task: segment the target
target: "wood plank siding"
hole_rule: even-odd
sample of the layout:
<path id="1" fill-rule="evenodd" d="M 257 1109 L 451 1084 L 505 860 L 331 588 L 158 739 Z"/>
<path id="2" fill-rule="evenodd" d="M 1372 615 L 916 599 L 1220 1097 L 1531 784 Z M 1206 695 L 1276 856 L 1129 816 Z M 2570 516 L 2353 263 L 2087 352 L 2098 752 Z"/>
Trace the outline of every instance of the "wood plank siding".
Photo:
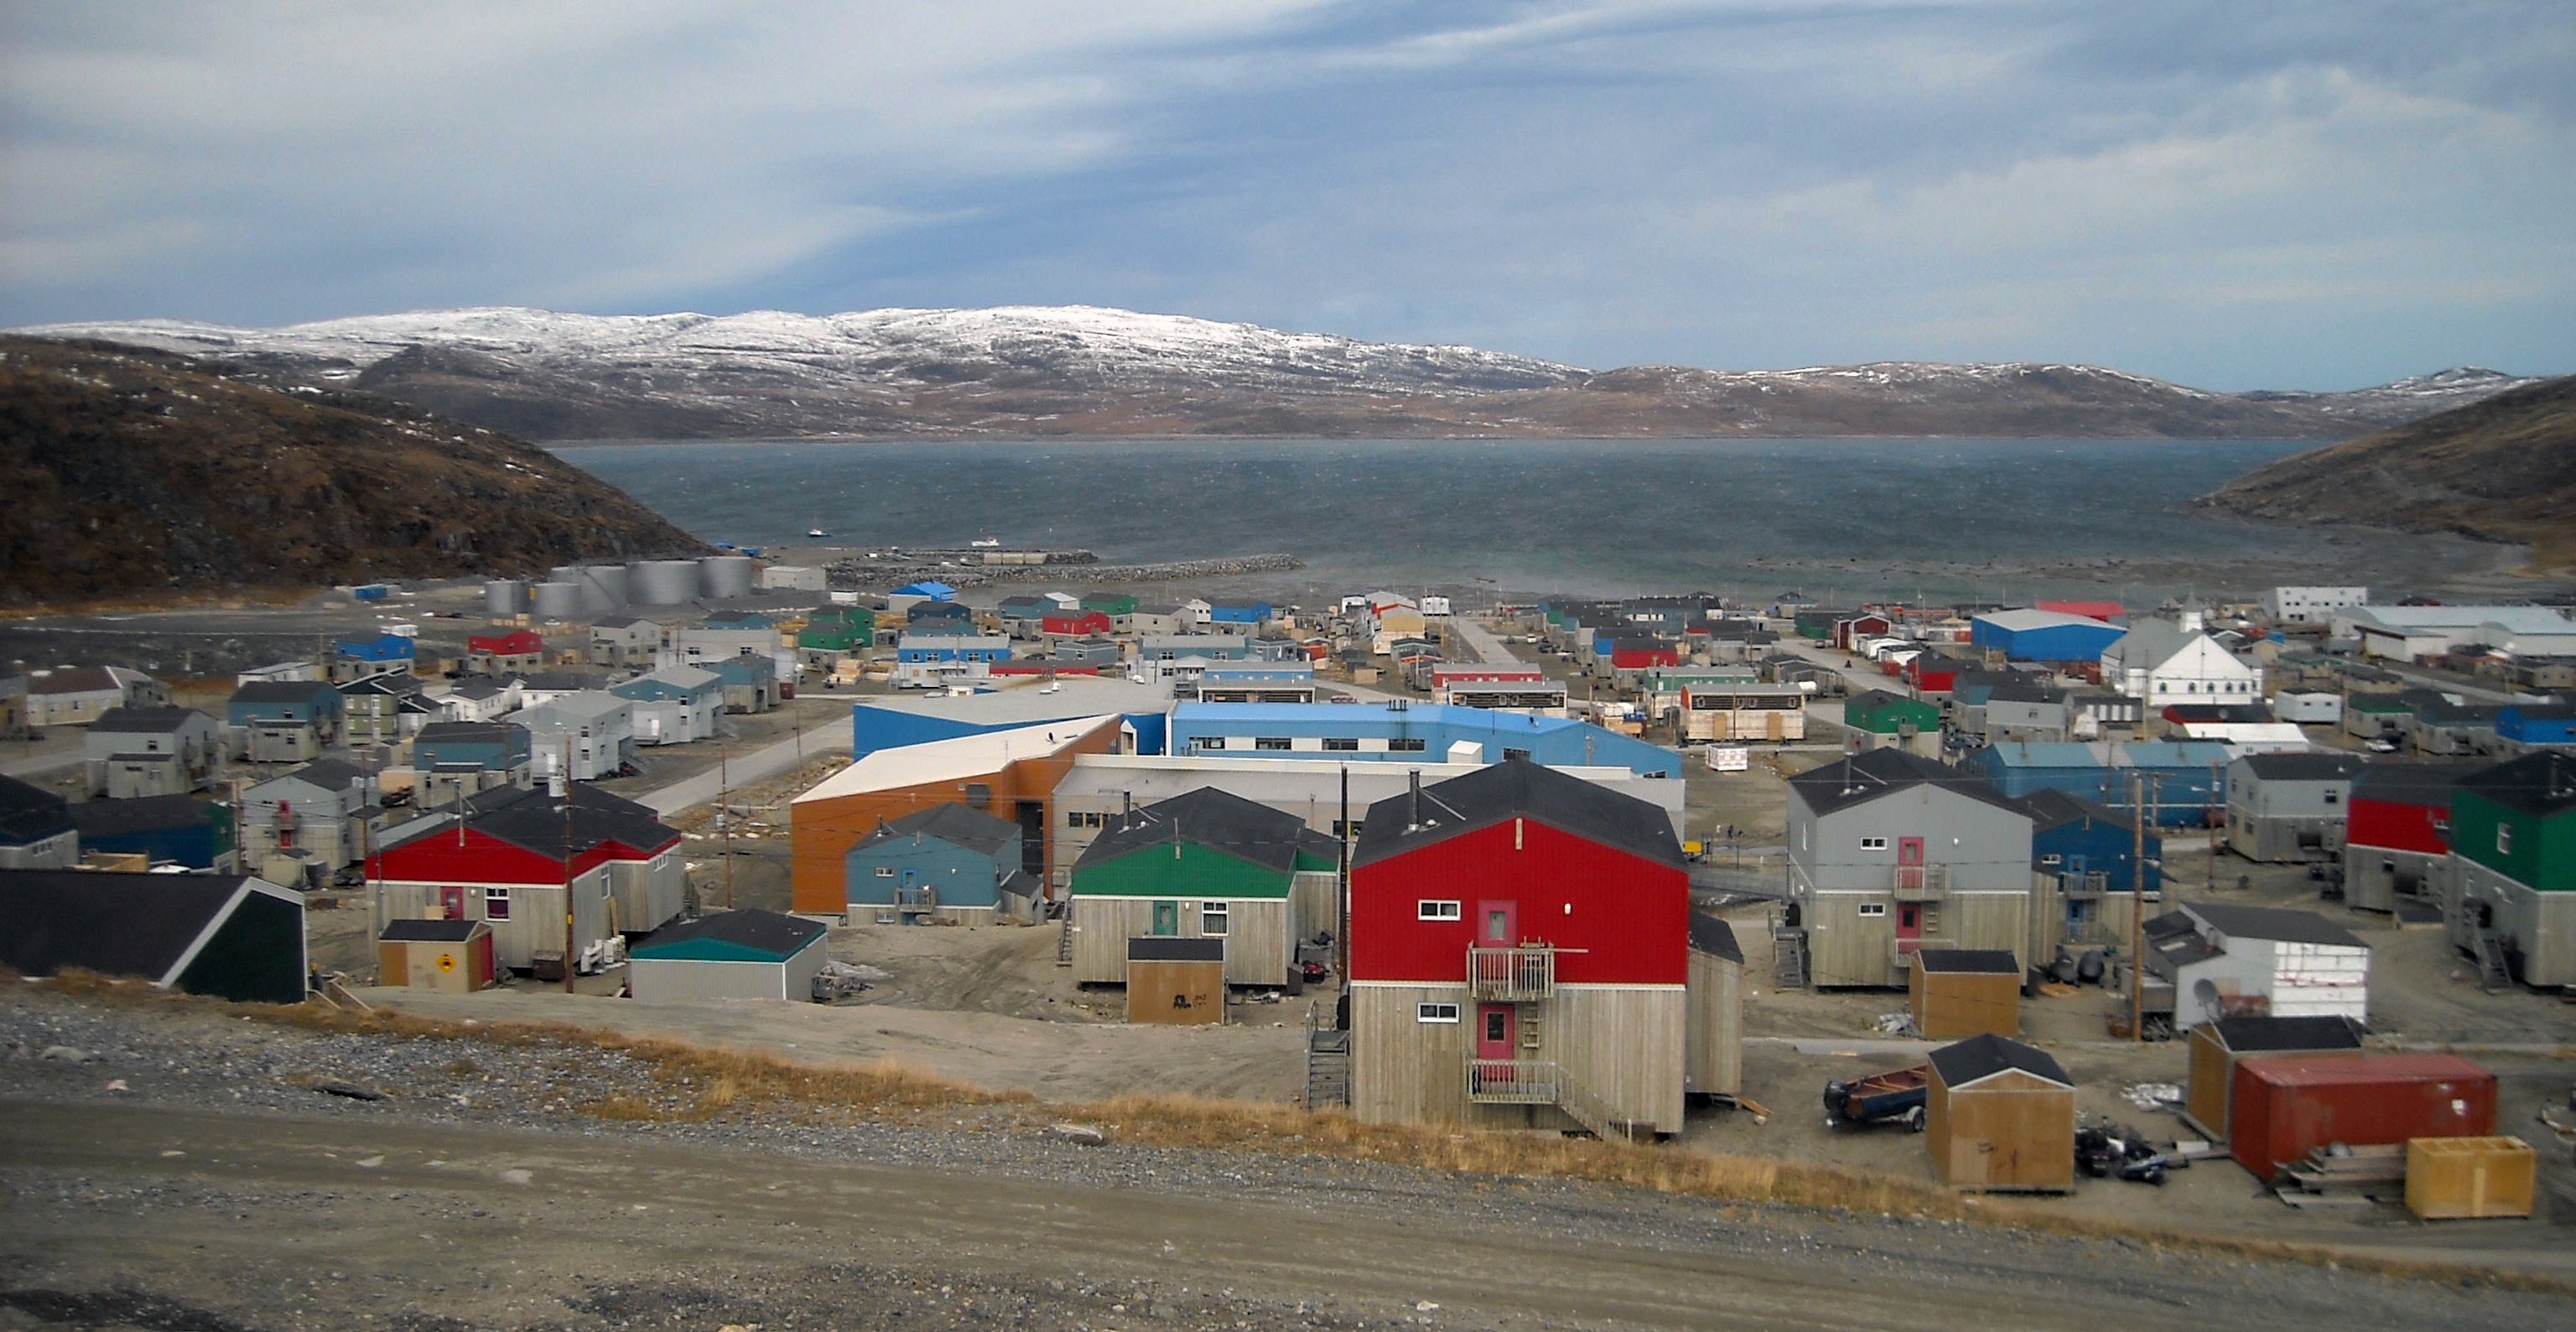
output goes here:
<path id="1" fill-rule="evenodd" d="M 1693 1094 L 1733 1094 L 1742 1090 L 1742 964 L 1693 949 L 1689 956 L 1686 1068 L 1686 1091 Z"/>
<path id="2" fill-rule="evenodd" d="M 1079 895 L 1073 899 L 1075 981 L 1082 984 L 1126 984 L 1128 975 L 1127 942 L 1132 938 L 1153 936 L 1156 901 L 1172 903 L 1176 937 L 1204 938 L 1202 900 L 1126 898 Z M 1273 987 L 1285 985 L 1293 941 L 1290 932 L 1290 899 L 1229 899 L 1225 935 L 1225 980 L 1228 985 Z"/>
<path id="3" fill-rule="evenodd" d="M 1476 1009 L 1463 981 L 1455 985 L 1361 982 L 1351 990 L 1352 1112 L 1366 1122 L 1423 1122 L 1489 1129 L 1579 1129 L 1584 1127 L 1557 1107 L 1475 1104 L 1468 1097 L 1466 1068 Z M 1677 986 L 1558 986 L 1551 1000 L 1518 1005 L 1519 1058 L 1554 1062 L 1572 1079 L 1611 1107 L 1614 1114 L 1660 1133 L 1678 1133 L 1683 1125 L 1687 993 Z M 1421 1004 L 1458 1005 L 1460 1022 L 1423 1022 L 1418 1011 Z"/>

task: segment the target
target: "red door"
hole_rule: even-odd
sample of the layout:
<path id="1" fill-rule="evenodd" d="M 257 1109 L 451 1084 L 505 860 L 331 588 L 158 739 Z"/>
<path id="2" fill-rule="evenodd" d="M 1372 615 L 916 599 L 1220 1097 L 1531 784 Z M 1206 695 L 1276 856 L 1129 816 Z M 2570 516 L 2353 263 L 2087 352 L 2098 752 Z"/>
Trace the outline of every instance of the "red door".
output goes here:
<path id="1" fill-rule="evenodd" d="M 1499 901 L 1480 901 L 1479 909 L 1478 943 L 1480 947 L 1506 948 L 1517 946 L 1521 941 L 1517 926 L 1517 901 Z"/>
<path id="2" fill-rule="evenodd" d="M 464 896 L 466 890 L 460 886 L 445 886 L 440 889 L 440 897 L 443 919 L 456 920 L 465 918 Z"/>
<path id="3" fill-rule="evenodd" d="M 1919 890 L 1923 885 L 1925 857 L 1924 839 L 1920 837 L 1903 837 L 1898 839 L 1898 849 L 1896 886 L 1902 890 Z"/>
<path id="4" fill-rule="evenodd" d="M 1515 1057 L 1515 1010 L 1511 1004 L 1486 1003 L 1478 1005 L 1477 1058 L 1486 1061 L 1509 1061 Z"/>
<path id="5" fill-rule="evenodd" d="M 1921 935 L 1921 904 L 1906 902 L 1896 904 L 1897 916 L 1895 932 L 1899 953 L 1911 953 L 1918 947 Z"/>

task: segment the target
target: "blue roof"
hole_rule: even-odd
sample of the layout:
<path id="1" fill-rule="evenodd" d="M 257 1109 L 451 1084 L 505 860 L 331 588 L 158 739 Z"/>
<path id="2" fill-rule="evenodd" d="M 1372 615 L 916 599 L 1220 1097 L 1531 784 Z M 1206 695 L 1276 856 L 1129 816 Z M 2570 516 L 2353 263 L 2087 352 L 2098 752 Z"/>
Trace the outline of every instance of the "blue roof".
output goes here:
<path id="1" fill-rule="evenodd" d="M 957 591 L 954 587 L 938 581 L 921 581 L 895 589 L 894 595 L 922 596 L 941 601 L 952 599 Z"/>
<path id="2" fill-rule="evenodd" d="M 416 645 L 412 639 L 399 635 L 388 633 L 372 639 L 339 640 L 334 646 L 338 655 L 356 660 L 381 661 L 408 659 L 415 655 Z"/>
<path id="3" fill-rule="evenodd" d="M 1449 744 L 1463 741 L 1525 748 L 1541 764 L 1623 766 L 1641 774 L 1677 775 L 1680 759 L 1670 750 L 1569 717 L 1546 717 L 1453 705 L 1413 704 L 1403 707 L 1338 704 L 1253 703 L 1240 704 L 1180 703 L 1171 710 L 1171 751 L 1184 752 L 1191 737 L 1254 728 L 1285 736 L 1387 736 L 1397 733 L 1426 740 L 1425 754 L 1437 762 Z M 1334 751 L 1332 757 L 1383 759 L 1396 756 L 1372 752 L 1350 754 Z M 1488 750 L 1487 762 L 1503 756 Z"/>

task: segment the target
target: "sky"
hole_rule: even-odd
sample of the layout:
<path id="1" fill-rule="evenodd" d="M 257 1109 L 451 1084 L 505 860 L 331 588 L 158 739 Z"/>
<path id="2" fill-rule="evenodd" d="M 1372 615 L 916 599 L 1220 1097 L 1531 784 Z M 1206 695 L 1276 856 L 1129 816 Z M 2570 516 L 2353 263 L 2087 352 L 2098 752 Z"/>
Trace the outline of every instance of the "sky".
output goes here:
<path id="1" fill-rule="evenodd" d="M 1470 344 L 1598 368 L 1649 362 L 1735 369 L 1896 360 L 2091 362 L 2213 389 L 2354 387 L 2464 363 L 2535 375 L 2576 370 L 2576 3 L 2275 0 L 2263 4 L 1830 2 L 1344 3 L 1331 0 L 989 0 L 901 3 L 159 3 L 0 1 L 0 324 L 162 317 L 258 325 L 440 306 L 522 305 L 605 314 L 1087 303 L 1393 341 Z"/>

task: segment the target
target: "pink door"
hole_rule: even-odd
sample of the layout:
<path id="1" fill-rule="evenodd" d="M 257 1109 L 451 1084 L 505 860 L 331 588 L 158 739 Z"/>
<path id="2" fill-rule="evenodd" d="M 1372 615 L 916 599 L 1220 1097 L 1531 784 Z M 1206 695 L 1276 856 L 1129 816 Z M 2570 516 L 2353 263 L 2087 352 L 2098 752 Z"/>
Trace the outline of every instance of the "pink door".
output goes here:
<path id="1" fill-rule="evenodd" d="M 460 886 L 445 886 L 440 889 L 440 897 L 443 919 L 457 920 L 466 918 L 464 902 L 465 889 Z"/>
<path id="2" fill-rule="evenodd" d="M 1921 934 L 1921 906 L 1917 903 L 1908 902 L 1895 905 L 1897 914 L 1895 932 L 1899 953 L 1912 953 L 1919 945 Z"/>
<path id="3" fill-rule="evenodd" d="M 1920 837 L 1903 837 L 1898 839 L 1898 850 L 1896 884 L 1899 889 L 1918 890 L 1923 886 L 1925 858 L 1924 840 Z"/>
<path id="4" fill-rule="evenodd" d="M 1483 901 L 1479 903 L 1478 947 L 1506 948 L 1517 946 L 1521 941 L 1517 926 L 1517 902 L 1506 901 Z"/>
<path id="5" fill-rule="evenodd" d="M 1510 1004 L 1487 1003 L 1478 1005 L 1477 1058 L 1486 1061 L 1508 1061 L 1515 1058 L 1515 1010 Z"/>

